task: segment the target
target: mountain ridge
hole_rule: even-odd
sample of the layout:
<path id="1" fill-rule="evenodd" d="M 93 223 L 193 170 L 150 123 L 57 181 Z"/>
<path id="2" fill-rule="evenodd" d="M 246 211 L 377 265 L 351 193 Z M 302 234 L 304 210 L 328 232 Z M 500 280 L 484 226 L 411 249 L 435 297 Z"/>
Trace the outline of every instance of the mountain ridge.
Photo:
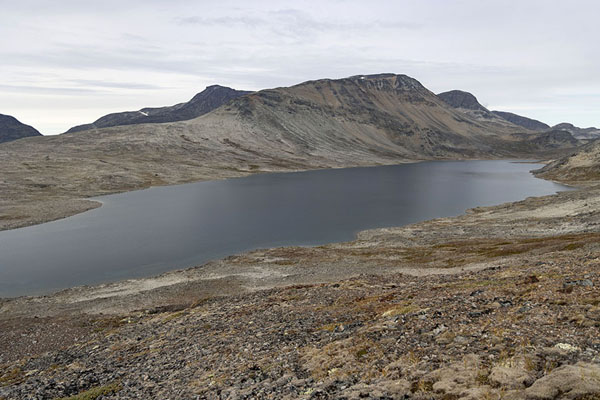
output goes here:
<path id="1" fill-rule="evenodd" d="M 593 140 L 599 138 L 600 138 L 600 129 L 593 127 L 585 128 L 581 128 L 577 127 L 570 123 L 561 123 L 552 127 L 552 129 L 557 130 L 562 130 L 566 131 L 570 133 L 575 137 L 579 139 L 589 140 Z"/>
<path id="2" fill-rule="evenodd" d="M 539 131 L 548 130 L 552 127 L 540 121 L 513 113 L 502 111 L 490 111 L 499 117 L 503 118 L 512 123 L 526 128 L 531 130 L 535 130 Z"/>
<path id="3" fill-rule="evenodd" d="M 42 136 L 41 133 L 31 126 L 24 124 L 11 115 L 0 114 L 0 143 L 3 143 L 27 137 Z"/>
<path id="4" fill-rule="evenodd" d="M 100 118 L 93 123 L 80 125 L 70 128 L 66 133 L 78 132 L 91 129 L 108 128 L 106 127 L 149 123 L 158 123 L 173 122 L 192 119 L 205 114 L 215 109 L 233 99 L 253 92 L 249 91 L 242 91 L 219 85 L 211 85 L 188 101 L 171 106 L 159 107 L 149 107 L 143 108 L 137 111 L 127 111 L 108 114 Z"/>

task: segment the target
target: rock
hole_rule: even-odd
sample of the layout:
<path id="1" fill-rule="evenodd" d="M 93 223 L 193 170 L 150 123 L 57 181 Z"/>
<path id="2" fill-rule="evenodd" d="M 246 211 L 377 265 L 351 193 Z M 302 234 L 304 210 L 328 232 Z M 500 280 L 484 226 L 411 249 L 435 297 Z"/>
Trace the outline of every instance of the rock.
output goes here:
<path id="1" fill-rule="evenodd" d="M 584 280 L 579 280 L 567 281 L 563 283 L 563 288 L 566 289 L 567 287 L 574 286 L 593 287 L 594 285 L 593 281 L 589 279 L 582 279 Z"/>
<path id="2" fill-rule="evenodd" d="M 462 362 L 453 363 L 446 367 L 440 368 L 432 372 L 428 375 L 426 380 L 434 382 L 431 388 L 437 393 L 441 393 L 449 395 L 459 395 L 466 389 L 473 386 L 480 374 L 480 360 L 478 356 L 474 354 L 467 354 L 464 358 Z"/>
<path id="3" fill-rule="evenodd" d="M 576 364 L 560 367 L 554 370 L 549 374 L 535 381 L 532 386 L 526 389 L 526 398 L 532 400 L 547 400 L 559 398 L 562 399 L 582 399 L 587 395 L 596 395 L 600 394 L 600 366 L 593 364 L 582 362 Z"/>
<path id="4" fill-rule="evenodd" d="M 521 389 L 530 385 L 534 380 L 530 373 L 521 365 L 514 366 L 497 366 L 493 368 L 488 378 L 490 382 L 503 388 L 512 389 Z"/>
<path id="5" fill-rule="evenodd" d="M 377 398 L 402 398 L 410 394 L 411 383 L 403 379 L 395 381 L 383 381 L 376 384 L 356 384 L 342 392 L 342 397 L 350 399 Z"/>
<path id="6" fill-rule="evenodd" d="M 580 349 L 576 346 L 571 345 L 567 343 L 557 343 L 554 347 L 560 350 L 563 350 L 569 353 L 572 352 L 578 352 Z"/>
<path id="7" fill-rule="evenodd" d="M 435 335 L 438 335 L 443 332 L 447 330 L 448 329 L 444 324 L 438 326 L 431 332 Z"/>

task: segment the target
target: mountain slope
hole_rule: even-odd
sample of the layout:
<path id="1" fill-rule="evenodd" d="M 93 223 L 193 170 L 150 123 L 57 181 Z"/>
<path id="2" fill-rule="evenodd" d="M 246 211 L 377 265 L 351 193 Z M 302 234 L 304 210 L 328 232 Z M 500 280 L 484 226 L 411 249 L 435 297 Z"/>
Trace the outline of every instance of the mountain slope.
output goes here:
<path id="1" fill-rule="evenodd" d="M 157 123 L 172 122 L 192 119 L 205 114 L 215 109 L 233 99 L 251 93 L 250 91 L 241 91 L 217 85 L 213 85 L 208 87 L 203 91 L 194 96 L 190 101 L 172 106 L 156 108 L 145 108 L 138 111 L 133 111 L 109 114 L 100 118 L 91 124 L 80 125 L 69 129 L 67 133 L 115 126 L 148 123 Z"/>
<path id="2" fill-rule="evenodd" d="M 28 125 L 22 123 L 12 116 L 0 114 L 0 143 L 5 142 L 11 141 L 26 137 L 41 136 L 40 132 L 34 128 Z"/>
<path id="3" fill-rule="evenodd" d="M 16 142 L 0 145 L 2 196 L 0 200 L 0 230 L 63 217 L 98 205 L 82 198 L 160 185 L 241 176 L 257 172 L 395 164 L 408 161 L 434 159 L 555 157 L 564 150 L 532 141 L 533 134 L 507 122 L 502 124 L 476 119 L 449 106 L 415 80 L 404 75 L 382 74 L 331 80 L 327 79 L 307 82 L 291 87 L 265 90 L 237 98 L 209 113 L 191 120 L 165 123 L 135 124 L 29 139 L 26 146 Z"/>
<path id="4" fill-rule="evenodd" d="M 494 122 L 474 118 L 450 107 L 417 81 L 405 75 L 379 74 L 380 75 L 357 76 L 336 80 L 321 80 L 308 82 L 288 88 L 266 90 L 238 99 L 214 112 L 224 119 L 230 119 L 231 114 L 243 116 L 242 121 L 260 127 L 261 132 L 269 132 L 268 138 L 278 137 L 292 146 L 293 153 L 306 152 L 313 154 L 334 154 L 340 151 L 361 149 L 366 151 L 393 154 L 413 159 L 432 158 L 459 158 L 481 156 L 500 156 L 513 152 L 511 135 L 524 130 L 505 121 L 498 124 Z"/>
<path id="5" fill-rule="evenodd" d="M 550 126 L 540 121 L 522 116 L 514 113 L 499 111 L 490 111 L 494 114 L 516 125 L 521 126 L 527 129 L 541 131 L 550 129 Z"/>
<path id="6" fill-rule="evenodd" d="M 536 171 L 536 175 L 547 179 L 551 179 L 559 181 L 576 181 L 580 182 L 593 181 L 600 181 L 600 140 L 596 140 L 582 147 L 572 154 L 558 159 L 550 163 L 541 169 Z"/>

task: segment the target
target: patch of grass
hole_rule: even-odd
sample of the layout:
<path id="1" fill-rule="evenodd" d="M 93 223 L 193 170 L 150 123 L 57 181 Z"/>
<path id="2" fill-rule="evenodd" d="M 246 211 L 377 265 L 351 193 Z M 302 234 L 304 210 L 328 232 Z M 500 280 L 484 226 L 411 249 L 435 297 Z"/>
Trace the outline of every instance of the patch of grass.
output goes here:
<path id="1" fill-rule="evenodd" d="M 329 323 L 331 324 L 327 324 L 320 327 L 319 330 L 324 330 L 329 332 L 333 332 L 339 324 L 337 323 Z"/>
<path id="2" fill-rule="evenodd" d="M 117 317 L 109 317 L 100 319 L 92 320 L 91 322 L 94 327 L 93 332 L 99 332 L 116 329 L 127 324 L 129 319 L 116 316 Z"/>
<path id="3" fill-rule="evenodd" d="M 164 318 L 163 322 L 168 322 L 181 316 L 185 314 L 185 312 L 183 311 L 178 311 L 180 312 L 176 312 Z"/>
<path id="4" fill-rule="evenodd" d="M 483 370 L 479 370 L 476 377 L 475 378 L 476 383 L 478 383 L 480 385 L 490 385 L 489 376 L 489 371 Z"/>
<path id="5" fill-rule="evenodd" d="M 20 367 L 14 367 L 8 368 L 0 371 L 0 387 L 13 385 L 21 383 L 24 379 L 24 374 Z"/>
<path id="6" fill-rule="evenodd" d="M 585 243 L 570 243 L 562 248 L 563 251 L 567 251 L 574 250 L 584 247 Z"/>
<path id="7" fill-rule="evenodd" d="M 101 396 L 113 394 L 119 392 L 122 388 L 120 382 L 114 382 L 114 383 L 107 385 L 97 387 L 90 389 L 86 391 L 73 396 L 67 397 L 57 398 L 54 400 L 94 400 Z"/>
<path id="8" fill-rule="evenodd" d="M 411 384 L 411 392 L 415 393 L 416 392 L 432 392 L 433 390 L 433 382 L 422 379 L 419 380 Z"/>
<path id="9" fill-rule="evenodd" d="M 360 349 L 355 353 L 355 357 L 360 360 L 361 359 L 368 354 L 368 350 L 365 346 L 365 348 Z"/>
<path id="10" fill-rule="evenodd" d="M 402 303 L 398 305 L 387 310 L 387 311 L 383 312 L 382 316 L 387 317 L 392 317 L 400 315 L 405 315 L 419 310 L 420 308 L 418 306 L 411 303 Z"/>

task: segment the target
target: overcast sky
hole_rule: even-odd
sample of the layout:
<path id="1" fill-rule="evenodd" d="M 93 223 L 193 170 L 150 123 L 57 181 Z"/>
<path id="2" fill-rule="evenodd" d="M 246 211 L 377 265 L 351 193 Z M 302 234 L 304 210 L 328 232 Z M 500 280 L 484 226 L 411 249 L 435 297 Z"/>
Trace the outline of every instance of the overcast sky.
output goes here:
<path id="1" fill-rule="evenodd" d="M 78 0 L 26 1 L 0 0 L 0 113 L 12 115 L 46 134 L 58 134 L 75 125 L 90 122 L 107 113 L 185 102 L 208 85 L 218 84 L 249 90 L 292 85 L 306 80 L 385 72 L 403 73 L 414 77 L 435 93 L 458 88 L 471 92 L 488 108 L 519 113 L 552 124 L 567 121 L 583 127 L 600 125 L 600 1 L 524 1 L 443 0 L 435 1 L 329 1 L 249 1 L 107 0 L 91 2 Z"/>

